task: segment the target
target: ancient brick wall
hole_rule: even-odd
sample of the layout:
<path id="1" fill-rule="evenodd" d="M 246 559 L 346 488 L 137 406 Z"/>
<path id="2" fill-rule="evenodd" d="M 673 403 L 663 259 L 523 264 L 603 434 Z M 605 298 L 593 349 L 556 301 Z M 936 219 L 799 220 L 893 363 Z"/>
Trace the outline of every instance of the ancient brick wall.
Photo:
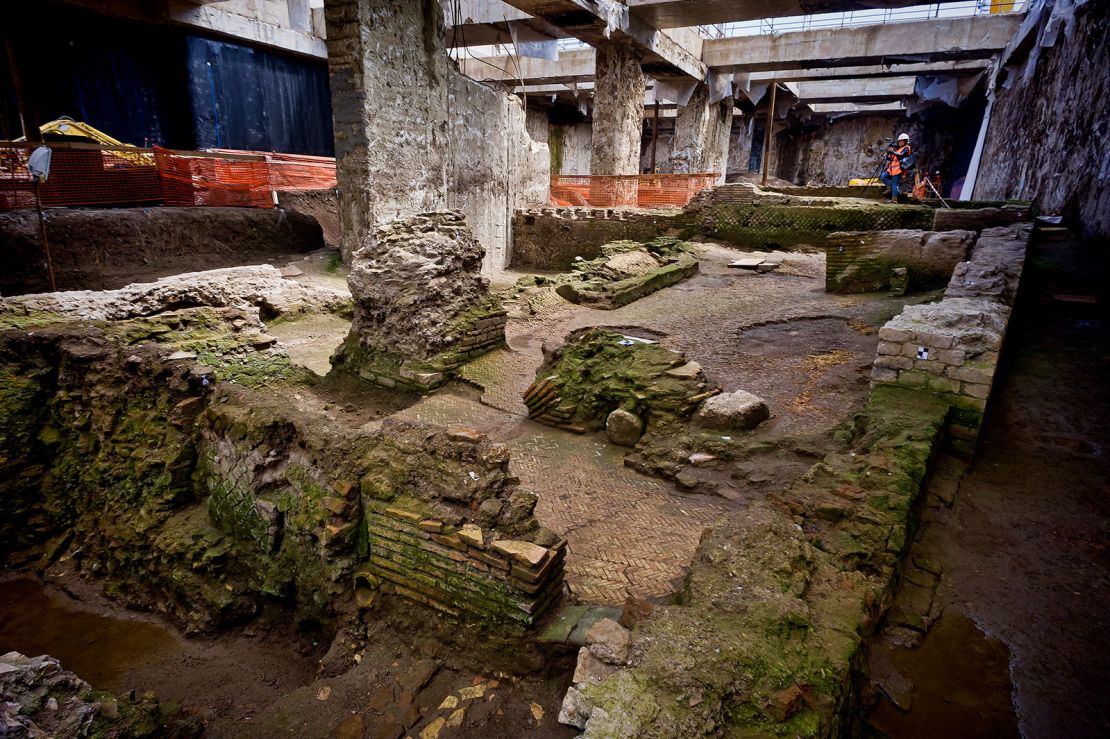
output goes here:
<path id="1" fill-rule="evenodd" d="M 425 518 L 418 512 L 384 503 L 369 502 L 367 513 L 369 544 L 369 564 L 356 572 L 356 586 L 364 603 L 372 600 L 374 588 L 386 596 L 395 595 L 427 605 L 453 617 L 489 618 L 528 624 L 534 623 L 561 592 L 566 540 L 559 540 L 551 548 L 525 541 L 503 538 L 494 530 L 471 524 L 451 526 L 436 518 Z"/>

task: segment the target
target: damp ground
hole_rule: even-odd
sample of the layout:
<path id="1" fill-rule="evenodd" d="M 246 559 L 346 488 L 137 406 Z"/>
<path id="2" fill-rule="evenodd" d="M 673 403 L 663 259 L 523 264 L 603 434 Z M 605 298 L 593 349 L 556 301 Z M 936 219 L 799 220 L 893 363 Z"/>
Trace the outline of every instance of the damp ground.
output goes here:
<path id="1" fill-rule="evenodd" d="M 356 379 L 326 376 L 326 359 L 347 333 L 349 323 L 336 317 L 307 317 L 270 326 L 295 360 L 321 376 L 317 384 L 295 390 L 288 399 L 291 407 L 322 412 L 335 423 L 369 428 L 389 414 L 475 427 L 511 447 L 513 471 L 540 498 L 535 512 L 541 523 L 568 538 L 567 585 L 574 600 L 616 606 L 631 597 L 665 602 L 678 590 L 703 530 L 720 515 L 783 488 L 822 455 L 819 440 L 863 407 L 879 326 L 904 307 L 930 296 L 830 295 L 823 290 L 824 255 L 796 253 L 775 254 L 781 268 L 765 275 L 727 267 L 744 253 L 704 244 L 699 275 L 612 312 L 570 305 L 549 289 L 533 290 L 511 305 L 506 347 L 469 364 L 459 380 L 422 399 L 368 386 Z M 82 590 L 73 583 L 59 605 L 61 575 L 23 583 L 24 597 L 10 607 L 16 615 L 47 609 L 60 624 L 75 607 L 110 618 L 96 644 L 62 643 L 80 664 L 104 660 L 109 690 L 152 690 L 207 722 L 207 736 L 314 736 L 414 735 L 439 722 L 440 736 L 574 736 L 554 720 L 573 665 L 573 655 L 552 655 L 549 672 L 500 675 L 459 663 L 449 647 L 383 627 L 344 646 L 342 635 L 331 645 L 306 642 L 303 634 L 258 626 L 229 631 L 214 639 L 183 639 L 165 625 L 114 607 L 97 594 L 95 581 Z M 528 421 L 521 397 L 543 360 L 543 348 L 556 346 L 573 329 L 597 325 L 648 334 L 702 365 L 708 377 L 726 391 L 747 390 L 765 397 L 774 414 L 751 438 L 776 442 L 723 471 L 731 495 L 694 494 L 624 466 L 625 449 L 610 444 L 604 434 L 578 435 Z M 291 278 L 333 285 L 343 278 L 322 253 L 294 263 L 302 273 Z M 122 624 L 139 624 L 149 662 L 133 656 L 117 637 Z M 401 682 L 428 659 L 436 666 L 428 681 L 413 690 Z M 5 648 L 52 653 L 80 674 L 58 647 L 41 641 L 25 647 L 13 642 Z M 510 285 L 512 274 L 494 281 Z"/>
<path id="2" fill-rule="evenodd" d="M 928 505 L 911 557 L 925 557 L 942 570 L 934 610 L 943 614 L 917 649 L 892 650 L 909 710 L 900 710 L 885 696 L 870 717 L 873 725 L 895 739 L 929 736 L 978 737 L 1110 737 L 1110 655 L 1106 636 L 1110 621 L 1110 400 L 1110 318 L 1106 310 L 1108 277 L 1106 244 L 1049 242 L 1035 244 L 1027 262 L 1022 298 L 1016 309 L 976 459 L 958 483 L 950 505 Z"/>

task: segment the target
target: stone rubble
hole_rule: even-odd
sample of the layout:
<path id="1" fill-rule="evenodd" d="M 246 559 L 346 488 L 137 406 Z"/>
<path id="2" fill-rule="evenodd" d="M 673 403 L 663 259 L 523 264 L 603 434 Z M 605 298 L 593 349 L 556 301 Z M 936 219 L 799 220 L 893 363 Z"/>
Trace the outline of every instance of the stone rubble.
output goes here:
<path id="1" fill-rule="evenodd" d="M 110 693 L 98 692 L 74 673 L 63 668 L 58 660 L 48 655 L 30 657 L 15 651 L 0 655 L 0 736 L 16 739 L 28 738 L 104 736 L 113 737 L 195 736 L 198 729 L 174 717 L 165 715 L 152 694 L 146 694 L 140 699 L 118 699 Z"/>
<path id="2" fill-rule="evenodd" d="M 732 393 L 722 394 L 709 398 L 704 402 L 695 417 L 695 422 L 703 428 L 733 432 L 751 430 L 770 417 L 770 410 L 764 400 L 746 391 L 739 390 Z"/>
<path id="3" fill-rule="evenodd" d="M 443 383 L 455 367 L 504 343 L 505 314 L 480 272 L 484 250 L 459 211 L 434 211 L 381 225 L 368 244 L 353 255 L 348 282 L 354 300 L 354 318 L 348 337 L 332 359 L 333 365 L 388 387 L 400 385 L 423 389 Z"/>
<path id="4" fill-rule="evenodd" d="M 29 315 L 37 313 L 47 313 L 79 319 L 116 321 L 148 316 L 189 307 L 213 307 L 258 308 L 266 318 L 298 313 L 339 312 L 349 306 L 350 296 L 340 290 L 306 285 L 283 277 L 280 269 L 270 265 L 255 265 L 181 274 L 148 283 L 135 283 L 116 290 L 100 291 L 69 291 L 15 296 L 0 299 L 0 314 Z"/>

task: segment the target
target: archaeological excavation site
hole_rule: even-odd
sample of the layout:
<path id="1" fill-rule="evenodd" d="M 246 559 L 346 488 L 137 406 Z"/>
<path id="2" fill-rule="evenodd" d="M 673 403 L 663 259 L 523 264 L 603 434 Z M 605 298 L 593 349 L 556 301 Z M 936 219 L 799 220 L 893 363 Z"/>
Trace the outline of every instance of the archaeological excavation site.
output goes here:
<path id="1" fill-rule="evenodd" d="M 1110 2 L 1100 0 L 242 0 L 17 0 L 4 4 L 0 61 L 0 738 L 685 739 L 694 738 L 1024 739 L 1110 737 Z"/>

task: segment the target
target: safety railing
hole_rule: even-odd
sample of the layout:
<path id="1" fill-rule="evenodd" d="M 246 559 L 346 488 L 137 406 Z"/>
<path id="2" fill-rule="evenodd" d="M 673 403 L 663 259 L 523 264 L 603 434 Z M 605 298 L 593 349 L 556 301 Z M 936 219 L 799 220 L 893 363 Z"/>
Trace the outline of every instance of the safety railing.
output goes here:
<path id="1" fill-rule="evenodd" d="M 720 38 L 740 36 L 773 34 L 824 29 L 853 28 L 868 25 L 940 18 L 955 18 L 989 14 L 1021 11 L 1026 0 L 963 0 L 956 2 L 932 3 L 901 7 L 891 7 L 765 18 L 710 25 L 697 27 L 705 38 Z"/>
<path id="2" fill-rule="evenodd" d="M 72 143 L 51 144 L 50 178 L 36 186 L 26 167 L 31 153 L 39 144 L 7 142 L 0 145 L 0 209 L 35 207 L 37 197 L 44 207 L 59 206 L 134 205 L 159 202 L 162 198 L 158 169 L 151 150 L 132 147 L 110 147 Z"/>
<path id="3" fill-rule="evenodd" d="M 331 189 L 337 187 L 336 160 L 332 157 L 301 155 L 284 153 L 222 149 L 208 149 L 209 152 L 243 155 L 262 156 L 268 162 L 271 189 L 279 191 L 292 190 Z"/>
<path id="4" fill-rule="evenodd" d="M 683 207 L 701 190 L 716 185 L 720 180 L 720 175 L 711 173 L 691 174 L 665 174 L 576 176 L 560 175 L 551 177 L 550 200 L 556 206 L 627 207 L 652 208 Z"/>
<path id="5" fill-rule="evenodd" d="M 30 153 L 41 144 L 30 142 L 0 142 L 0 210 L 35 207 L 36 201 L 45 207 L 74 206 L 118 206 L 137 205 L 274 207 L 275 191 L 335 188 L 336 168 L 334 158 L 262 152 L 212 151 L 202 152 L 61 142 L 47 143 L 52 151 L 49 178 L 36 186 L 27 169 Z"/>

